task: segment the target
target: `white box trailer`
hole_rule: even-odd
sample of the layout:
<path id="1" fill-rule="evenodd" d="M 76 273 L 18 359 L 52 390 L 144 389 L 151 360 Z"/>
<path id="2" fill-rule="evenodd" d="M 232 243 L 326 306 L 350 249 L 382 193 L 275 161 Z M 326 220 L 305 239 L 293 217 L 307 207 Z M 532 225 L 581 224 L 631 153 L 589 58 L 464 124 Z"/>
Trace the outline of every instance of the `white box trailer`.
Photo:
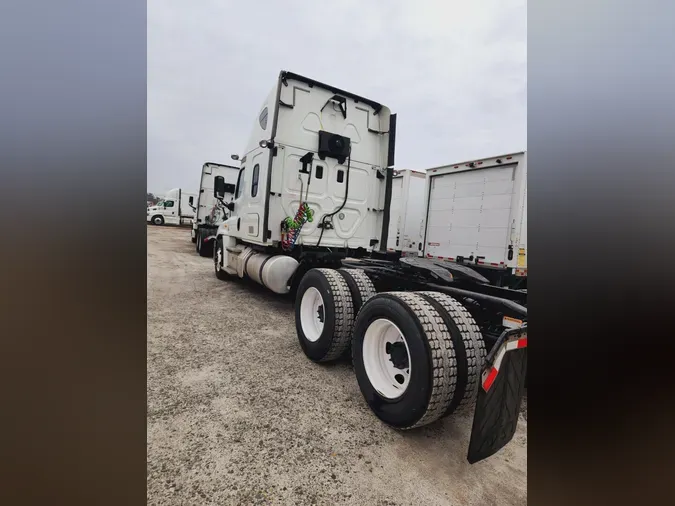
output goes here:
<path id="1" fill-rule="evenodd" d="M 433 168 L 427 171 L 426 197 L 427 207 L 424 254 L 426 258 L 469 264 L 493 282 L 511 284 L 515 278 L 527 278 L 527 159 L 526 152 L 510 154 Z"/>
<path id="2" fill-rule="evenodd" d="M 406 169 L 402 170 L 395 170 L 392 177 L 392 184 L 390 208 L 390 215 L 387 252 L 403 256 L 411 255 L 416 256 L 422 250 L 425 207 L 425 192 L 426 178 L 425 173 L 411 170 Z"/>
<path id="3" fill-rule="evenodd" d="M 190 203 L 190 198 L 194 199 L 197 195 L 196 193 L 183 191 L 180 187 L 168 191 L 164 197 L 154 206 L 148 207 L 146 221 L 158 225 L 170 224 L 175 225 L 181 225 L 189 222 L 195 218 L 195 209 Z"/>
<path id="4" fill-rule="evenodd" d="M 191 241 L 196 244 L 196 251 L 202 256 L 213 256 L 213 239 L 216 235 L 217 228 L 229 215 L 229 210 L 225 207 L 224 202 L 233 200 L 237 180 L 240 168 L 235 166 L 208 162 L 203 164 L 200 179 L 199 195 L 196 201 L 196 218 L 193 222 L 191 234 Z M 214 195 L 215 181 L 219 177 L 223 178 L 225 185 L 224 201 L 220 202 Z M 190 203 L 194 206 L 194 200 Z"/>

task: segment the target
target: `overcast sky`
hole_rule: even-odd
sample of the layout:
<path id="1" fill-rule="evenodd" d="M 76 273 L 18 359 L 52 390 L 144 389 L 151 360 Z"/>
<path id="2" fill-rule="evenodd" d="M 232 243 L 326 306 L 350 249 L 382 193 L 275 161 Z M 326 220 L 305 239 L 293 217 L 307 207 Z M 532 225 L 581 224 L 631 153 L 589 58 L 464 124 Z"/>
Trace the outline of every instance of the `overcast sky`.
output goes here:
<path id="1" fill-rule="evenodd" d="M 526 0 L 344 0 L 340 1 L 270 0 L 148 0 L 148 190 L 159 195 L 174 187 L 197 191 L 201 167 L 205 161 L 228 163 L 232 153 L 242 153 L 260 107 L 283 68 L 378 101 L 398 114 L 396 153 L 396 167 L 423 170 L 430 167 L 526 149 Z"/>

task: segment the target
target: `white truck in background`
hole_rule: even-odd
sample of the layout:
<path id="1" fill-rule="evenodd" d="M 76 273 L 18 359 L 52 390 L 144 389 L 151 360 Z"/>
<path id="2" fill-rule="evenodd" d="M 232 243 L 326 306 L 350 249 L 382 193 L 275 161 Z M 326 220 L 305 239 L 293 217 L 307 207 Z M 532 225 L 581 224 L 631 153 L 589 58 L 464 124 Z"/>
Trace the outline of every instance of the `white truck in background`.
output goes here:
<path id="1" fill-rule="evenodd" d="M 147 208 L 147 222 L 157 225 L 171 224 L 172 225 L 182 225 L 188 223 L 195 218 L 195 209 L 191 204 L 191 199 L 195 198 L 197 194 L 183 191 L 181 188 L 176 188 L 167 192 L 165 196 L 159 200 L 157 204 Z"/>
<path id="2" fill-rule="evenodd" d="M 196 244 L 196 250 L 200 256 L 209 257 L 213 256 L 213 244 L 218 226 L 229 216 L 229 210 L 225 207 L 224 202 L 220 202 L 214 195 L 215 179 L 222 178 L 225 185 L 225 200 L 232 201 L 239 171 L 239 167 L 210 162 L 203 163 L 200 179 L 200 187 L 196 203 L 193 197 L 189 197 L 189 205 L 196 207 L 196 216 L 192 223 L 191 238 L 192 242 Z"/>
<path id="3" fill-rule="evenodd" d="M 417 256 L 423 247 L 423 241 L 425 209 L 425 193 L 426 177 L 424 172 L 406 169 L 393 171 L 390 210 L 390 216 L 387 249 L 388 256 Z"/>
<path id="4" fill-rule="evenodd" d="M 426 210 L 424 237 L 424 254 L 425 258 L 458 263 L 470 266 L 497 286 L 509 286 L 513 288 L 526 288 L 527 274 L 527 156 L 525 151 L 427 169 L 425 194 Z"/>
<path id="5" fill-rule="evenodd" d="M 473 424 L 466 458 L 471 464 L 487 458 L 506 445 L 514 436 L 527 372 L 527 293 L 491 284 L 471 266 L 418 256 L 402 256 L 394 260 L 373 257 L 374 251 L 386 256 L 391 221 L 396 130 L 396 116 L 388 107 L 350 92 L 284 70 L 257 113 L 255 123 L 241 161 L 233 202 L 224 202 L 226 191 L 224 179 L 214 181 L 214 194 L 232 214 L 218 227 L 213 261 L 216 278 L 225 281 L 246 277 L 278 294 L 292 294 L 295 298 L 295 325 L 299 345 L 307 357 L 317 363 L 331 362 L 347 355 L 352 357 L 355 375 L 366 404 L 381 421 L 396 429 L 413 429 L 473 407 Z M 231 332 L 224 313 L 223 332 Z"/>

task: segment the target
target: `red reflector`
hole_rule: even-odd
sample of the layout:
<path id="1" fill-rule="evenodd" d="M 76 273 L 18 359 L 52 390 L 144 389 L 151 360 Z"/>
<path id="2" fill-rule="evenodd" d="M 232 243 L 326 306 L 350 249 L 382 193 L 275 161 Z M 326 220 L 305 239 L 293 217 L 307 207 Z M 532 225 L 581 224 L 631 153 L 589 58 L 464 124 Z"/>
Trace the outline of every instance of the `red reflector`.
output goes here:
<path id="1" fill-rule="evenodd" d="M 483 163 L 481 160 L 480 162 L 476 162 L 477 165 L 479 165 Z"/>
<path id="2" fill-rule="evenodd" d="M 454 257 L 448 257 L 448 260 L 454 261 Z"/>
<path id="3" fill-rule="evenodd" d="M 498 369 L 497 369 L 493 367 L 490 371 L 488 375 L 483 383 L 483 387 L 486 392 L 490 389 L 498 373 Z"/>
<path id="4" fill-rule="evenodd" d="M 513 157 L 509 156 L 505 158 L 508 160 L 513 159 L 511 158 Z"/>
<path id="5" fill-rule="evenodd" d="M 459 166 L 454 166 L 454 168 L 459 168 Z"/>
<path id="6" fill-rule="evenodd" d="M 499 266 L 499 264 L 497 263 L 491 263 L 491 265 L 495 266 Z"/>
<path id="7" fill-rule="evenodd" d="M 433 258 L 433 256 L 432 255 L 428 253 L 427 256 L 429 258 Z"/>
<path id="8" fill-rule="evenodd" d="M 517 347 L 519 348 L 523 348 L 527 347 L 527 337 L 523 338 L 522 338 L 517 341 Z"/>
<path id="9" fill-rule="evenodd" d="M 443 257 L 441 256 L 436 257 L 439 259 L 443 259 Z"/>

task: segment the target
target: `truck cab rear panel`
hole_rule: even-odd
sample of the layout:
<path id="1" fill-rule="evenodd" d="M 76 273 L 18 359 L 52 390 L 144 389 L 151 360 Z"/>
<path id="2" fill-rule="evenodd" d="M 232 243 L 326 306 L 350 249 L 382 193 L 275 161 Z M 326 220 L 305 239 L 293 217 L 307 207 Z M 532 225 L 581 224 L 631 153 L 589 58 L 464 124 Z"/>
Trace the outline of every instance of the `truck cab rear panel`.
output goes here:
<path id="1" fill-rule="evenodd" d="M 237 186 L 233 215 L 228 224 L 230 234 L 249 244 L 278 247 L 282 240 L 282 220 L 295 217 L 301 202 L 306 202 L 313 213 L 313 220 L 304 224 L 297 240 L 298 245 L 351 249 L 380 247 L 385 209 L 386 168 L 391 160 L 389 131 L 392 116 L 388 108 L 364 98 L 289 72 L 282 72 L 276 85 L 259 111 L 245 154 L 241 160 L 242 171 Z M 341 159 L 319 152 L 321 131 L 347 138 L 350 150 Z M 305 168 L 302 161 L 309 153 L 312 159 Z"/>

